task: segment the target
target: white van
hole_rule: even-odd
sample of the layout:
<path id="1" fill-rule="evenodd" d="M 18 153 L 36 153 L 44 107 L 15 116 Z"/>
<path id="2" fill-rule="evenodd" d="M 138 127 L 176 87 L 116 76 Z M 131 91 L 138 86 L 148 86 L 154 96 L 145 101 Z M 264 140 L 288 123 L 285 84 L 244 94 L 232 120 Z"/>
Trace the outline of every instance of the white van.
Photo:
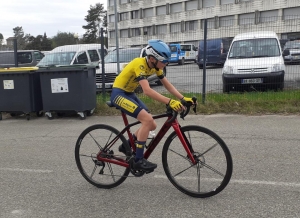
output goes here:
<path id="1" fill-rule="evenodd" d="M 252 32 L 239 34 L 233 39 L 222 71 L 223 89 L 224 93 L 231 91 L 246 90 L 270 89 L 282 90 L 284 87 L 284 81 L 285 67 L 280 44 L 279 40 L 276 33 L 271 31 L 261 31 L 257 32 Z"/>
<path id="2" fill-rule="evenodd" d="M 179 65 L 183 65 L 186 62 L 193 61 L 191 62 L 197 63 L 197 48 L 192 44 L 180 44 L 180 53 L 178 59 L 178 63 Z"/>
<path id="3" fill-rule="evenodd" d="M 98 66 L 99 62 L 100 59 L 101 61 L 101 44 L 77 44 L 73 45 L 68 45 L 60 46 L 55 48 L 51 51 L 47 53 L 43 59 L 39 62 L 37 66 L 39 67 L 56 66 L 66 65 L 85 64 L 89 64 L 93 65 Z M 107 53 L 107 50 L 105 46 L 104 47 L 104 57 Z"/>

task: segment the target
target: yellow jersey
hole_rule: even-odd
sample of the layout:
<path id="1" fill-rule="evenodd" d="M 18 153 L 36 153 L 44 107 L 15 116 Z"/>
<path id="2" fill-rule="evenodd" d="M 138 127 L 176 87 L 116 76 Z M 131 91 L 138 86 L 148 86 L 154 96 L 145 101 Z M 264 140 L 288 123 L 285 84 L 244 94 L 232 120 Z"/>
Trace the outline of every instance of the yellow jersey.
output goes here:
<path id="1" fill-rule="evenodd" d="M 150 68 L 147 63 L 147 59 L 145 58 L 136 58 L 129 63 L 128 63 L 118 76 L 116 78 L 113 85 L 113 88 L 118 88 L 123 90 L 127 92 L 134 92 L 134 91 L 139 85 L 139 81 L 145 79 L 150 76 L 154 74 L 155 74 L 161 79 L 164 77 L 163 70 L 158 71 L 154 68 Z"/>

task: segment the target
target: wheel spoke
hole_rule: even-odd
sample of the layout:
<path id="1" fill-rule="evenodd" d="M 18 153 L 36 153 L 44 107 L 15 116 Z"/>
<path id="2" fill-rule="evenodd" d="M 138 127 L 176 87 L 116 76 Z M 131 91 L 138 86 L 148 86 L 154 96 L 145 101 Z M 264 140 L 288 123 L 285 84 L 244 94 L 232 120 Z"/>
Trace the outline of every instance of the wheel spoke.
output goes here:
<path id="1" fill-rule="evenodd" d="M 215 143 L 217 144 L 215 144 L 208 149 L 204 152 L 198 156 L 196 157 L 200 157 L 207 153 L 207 152 L 211 150 L 218 145 L 220 144 Z"/>
<path id="2" fill-rule="evenodd" d="M 182 155 L 183 154 L 180 154 L 172 149 L 169 150 L 173 152 L 174 152 L 174 153 L 188 161 L 192 164 L 191 160 L 187 157 Z"/>
<path id="3" fill-rule="evenodd" d="M 94 141 L 97 145 L 100 150 L 102 149 L 101 145 L 99 144 L 91 134 L 89 131 L 89 134 Z"/>
<path id="4" fill-rule="evenodd" d="M 198 182 L 198 192 L 200 192 L 200 166 L 198 162 L 197 166 L 197 170 Z"/>
<path id="5" fill-rule="evenodd" d="M 111 163 L 107 162 L 107 164 L 109 168 L 113 181 L 115 182 L 115 179 L 111 165 Z"/>
<path id="6" fill-rule="evenodd" d="M 174 178 L 187 170 L 195 166 L 193 165 L 192 165 L 187 168 L 181 171 L 173 176 Z"/>
<path id="7" fill-rule="evenodd" d="M 205 166 L 206 167 L 217 174 L 218 174 L 223 177 L 225 177 L 225 175 L 220 172 L 212 167 L 203 162 L 200 161 L 201 165 Z"/>
<path id="8" fill-rule="evenodd" d="M 97 168 L 97 167 L 96 163 L 95 165 L 92 172 L 90 177 L 93 178 L 95 172 Z"/>

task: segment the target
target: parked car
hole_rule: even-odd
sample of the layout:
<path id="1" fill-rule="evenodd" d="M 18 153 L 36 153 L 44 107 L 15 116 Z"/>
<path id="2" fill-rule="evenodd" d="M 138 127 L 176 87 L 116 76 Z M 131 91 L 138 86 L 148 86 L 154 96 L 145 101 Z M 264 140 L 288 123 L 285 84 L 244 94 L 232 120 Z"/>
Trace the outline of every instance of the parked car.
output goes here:
<path id="1" fill-rule="evenodd" d="M 105 58 L 104 57 L 105 78 L 105 88 L 109 90 L 110 89 L 112 89 L 112 86 L 115 79 L 118 74 L 117 63 L 117 50 L 112 50 L 114 51 L 109 52 Z M 128 63 L 135 58 L 140 57 L 146 57 L 145 48 L 122 48 L 118 50 L 119 52 L 119 61 L 120 73 Z M 100 70 L 101 71 L 96 73 L 96 80 L 97 90 L 101 92 L 102 88 L 102 65 L 100 62 L 99 66 Z M 158 85 L 162 85 L 159 78 L 155 74 L 147 78 L 149 82 L 153 84 L 154 83 Z M 166 68 L 164 68 L 164 74 L 166 77 Z M 137 89 L 138 92 L 142 90 L 138 89 Z"/>
<path id="2" fill-rule="evenodd" d="M 78 44 L 74 45 L 70 45 L 60 46 L 55 48 L 51 51 L 47 53 L 47 55 L 36 65 L 39 67 L 43 67 L 67 65 L 86 64 L 98 66 L 99 61 L 101 58 L 101 44 Z M 107 53 L 106 47 L 104 45 L 104 55 L 108 54 Z"/>
<path id="3" fill-rule="evenodd" d="M 190 62 L 191 61 L 196 63 L 197 61 L 197 48 L 192 44 L 171 44 L 169 45 L 171 52 L 171 56 L 170 63 L 179 63 L 177 64 L 182 65 L 186 62 Z"/>
<path id="4" fill-rule="evenodd" d="M 285 46 L 284 47 L 284 51 L 287 50 L 288 50 L 290 54 L 285 56 L 284 55 L 284 60 L 286 64 L 293 63 L 300 63 L 300 40 L 296 40 L 294 41 L 290 41 L 286 42 Z"/>
<path id="5" fill-rule="evenodd" d="M 206 67 L 207 65 L 218 66 L 223 66 L 226 60 L 227 54 L 231 43 L 233 39 L 233 37 L 226 37 L 228 38 L 223 38 L 211 39 L 207 40 L 206 47 L 207 45 L 206 52 Z M 204 68 L 203 67 L 204 59 L 203 61 L 204 51 L 204 40 L 201 40 L 199 43 L 198 56 L 197 63 L 200 69 Z"/>
<path id="6" fill-rule="evenodd" d="M 36 66 L 39 62 L 44 56 L 44 54 L 37 50 L 18 50 L 17 53 L 17 57 L 18 67 L 31 67 Z M 14 51 L 0 51 L 0 68 L 6 68 L 15 67 L 15 56 Z"/>
<path id="7" fill-rule="evenodd" d="M 222 71 L 223 89 L 224 93 L 231 91 L 246 90 L 266 88 L 281 90 L 284 88 L 284 83 L 285 67 L 280 45 L 279 40 L 275 32 L 269 31 L 261 31 L 257 32 L 252 32 L 239 34 L 235 36 L 230 47 L 227 58 Z"/>

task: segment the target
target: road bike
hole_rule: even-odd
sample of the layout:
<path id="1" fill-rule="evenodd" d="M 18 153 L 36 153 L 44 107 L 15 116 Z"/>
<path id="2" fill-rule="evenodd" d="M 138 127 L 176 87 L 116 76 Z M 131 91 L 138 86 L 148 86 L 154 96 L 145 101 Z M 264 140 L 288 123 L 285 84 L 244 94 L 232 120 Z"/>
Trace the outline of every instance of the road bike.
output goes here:
<path id="1" fill-rule="evenodd" d="M 175 130 L 167 137 L 162 150 L 162 163 L 164 171 L 168 179 L 177 189 L 186 194 L 193 197 L 204 198 L 213 196 L 222 191 L 229 183 L 232 173 L 233 164 L 230 152 L 224 141 L 214 132 L 206 128 L 196 125 L 181 126 L 177 119 L 178 113 L 167 107 L 167 111 L 162 114 L 153 116 L 153 120 L 168 117 L 155 137 L 150 142 L 146 147 L 144 158 L 148 159 L 152 153 L 171 127 Z M 75 158 L 78 169 L 84 178 L 90 183 L 99 188 L 111 189 L 123 183 L 127 177 L 138 177 L 143 176 L 145 172 L 132 169 L 131 164 L 135 156 L 135 146 L 134 139 L 131 132 L 131 127 L 138 125 L 139 121 L 129 123 L 125 113 L 122 110 L 121 113 L 125 127 L 120 131 L 114 127 L 106 124 L 99 124 L 93 125 L 85 129 L 80 135 L 76 143 L 75 150 Z M 192 105 L 182 100 L 182 103 L 187 109 L 179 114 L 182 119 L 189 113 L 191 105 L 196 114 L 196 104 Z M 122 143 L 126 150 L 125 154 L 119 152 L 118 148 Z M 114 107 L 111 102 L 106 102 L 109 107 Z M 129 144 L 125 137 L 126 132 L 129 138 Z M 197 102 L 194 96 L 192 101 Z"/>

